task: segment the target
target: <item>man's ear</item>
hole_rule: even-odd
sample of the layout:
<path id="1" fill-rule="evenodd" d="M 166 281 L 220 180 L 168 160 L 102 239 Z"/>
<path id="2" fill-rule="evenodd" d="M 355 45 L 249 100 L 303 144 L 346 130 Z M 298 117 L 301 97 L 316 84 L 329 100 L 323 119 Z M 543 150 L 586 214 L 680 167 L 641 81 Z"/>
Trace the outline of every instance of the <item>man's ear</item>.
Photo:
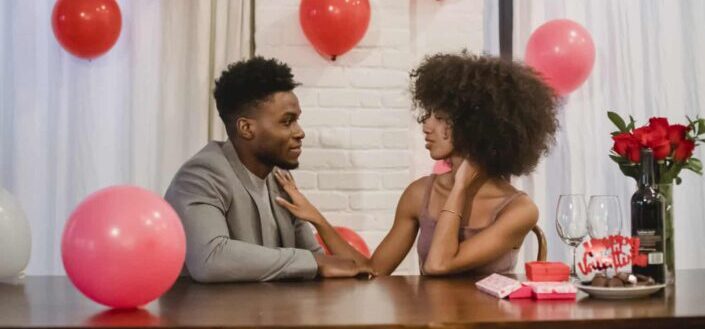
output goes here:
<path id="1" fill-rule="evenodd" d="M 245 140 L 253 140 L 255 133 L 255 129 L 254 120 L 243 117 L 241 117 L 236 120 L 235 126 L 237 135 L 241 138 Z"/>

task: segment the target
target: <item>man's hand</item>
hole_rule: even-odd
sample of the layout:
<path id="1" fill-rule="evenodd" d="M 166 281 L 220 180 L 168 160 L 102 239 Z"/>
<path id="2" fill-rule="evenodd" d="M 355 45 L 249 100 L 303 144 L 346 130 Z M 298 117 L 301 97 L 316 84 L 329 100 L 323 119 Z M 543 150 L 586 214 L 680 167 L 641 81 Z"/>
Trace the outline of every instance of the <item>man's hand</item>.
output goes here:
<path id="1" fill-rule="evenodd" d="M 360 276 L 365 276 L 369 278 L 376 276 L 372 269 L 368 266 L 359 264 L 352 260 L 335 256 L 324 255 L 318 254 L 314 254 L 314 256 L 318 265 L 318 272 L 321 277 L 328 278 L 344 278 Z"/>

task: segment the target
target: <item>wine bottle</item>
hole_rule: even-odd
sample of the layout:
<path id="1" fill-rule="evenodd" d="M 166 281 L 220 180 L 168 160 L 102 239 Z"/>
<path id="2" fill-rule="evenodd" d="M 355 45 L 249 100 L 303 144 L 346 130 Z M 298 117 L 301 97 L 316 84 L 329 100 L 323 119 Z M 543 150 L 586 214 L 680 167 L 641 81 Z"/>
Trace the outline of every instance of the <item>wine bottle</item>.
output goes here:
<path id="1" fill-rule="evenodd" d="M 665 283 L 665 265 L 664 260 L 665 236 L 664 227 L 665 201 L 656 188 L 655 181 L 653 152 L 643 147 L 641 151 L 641 173 L 638 185 L 638 189 L 631 198 L 631 236 L 640 238 L 639 255 L 647 255 L 647 267 L 633 266 L 633 273 L 652 277 L 658 283 Z"/>

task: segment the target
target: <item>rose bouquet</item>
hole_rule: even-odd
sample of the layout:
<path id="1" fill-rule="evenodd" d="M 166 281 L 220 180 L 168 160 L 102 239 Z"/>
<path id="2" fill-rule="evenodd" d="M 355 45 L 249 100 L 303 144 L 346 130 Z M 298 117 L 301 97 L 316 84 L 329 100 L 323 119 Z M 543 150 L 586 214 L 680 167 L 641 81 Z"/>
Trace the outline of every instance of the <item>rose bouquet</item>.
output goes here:
<path id="1" fill-rule="evenodd" d="M 658 184 L 681 183 L 680 172 L 683 168 L 702 175 L 702 162 L 693 156 L 693 152 L 699 142 L 705 142 L 705 140 L 701 135 L 705 134 L 705 119 L 698 119 L 692 120 L 687 117 L 688 125 L 676 124 L 669 124 L 667 118 L 657 117 L 650 118 L 648 125 L 636 128 L 634 119 L 630 116 L 628 125 L 616 112 L 608 112 L 609 119 L 614 123 L 618 130 L 612 133 L 614 144 L 610 158 L 616 162 L 624 174 L 637 180 L 640 174 L 640 152 L 642 148 L 648 148 L 652 150 L 656 164 Z"/>

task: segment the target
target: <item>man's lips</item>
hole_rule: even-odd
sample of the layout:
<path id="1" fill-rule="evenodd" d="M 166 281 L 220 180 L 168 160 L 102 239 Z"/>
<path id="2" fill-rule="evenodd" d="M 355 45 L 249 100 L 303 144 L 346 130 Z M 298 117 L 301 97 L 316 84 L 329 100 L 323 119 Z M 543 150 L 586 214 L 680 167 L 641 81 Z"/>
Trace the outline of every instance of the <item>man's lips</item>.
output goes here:
<path id="1" fill-rule="evenodd" d="M 293 153 L 300 154 L 302 152 L 302 148 L 301 145 L 297 145 L 299 146 L 292 147 L 288 150 Z"/>

